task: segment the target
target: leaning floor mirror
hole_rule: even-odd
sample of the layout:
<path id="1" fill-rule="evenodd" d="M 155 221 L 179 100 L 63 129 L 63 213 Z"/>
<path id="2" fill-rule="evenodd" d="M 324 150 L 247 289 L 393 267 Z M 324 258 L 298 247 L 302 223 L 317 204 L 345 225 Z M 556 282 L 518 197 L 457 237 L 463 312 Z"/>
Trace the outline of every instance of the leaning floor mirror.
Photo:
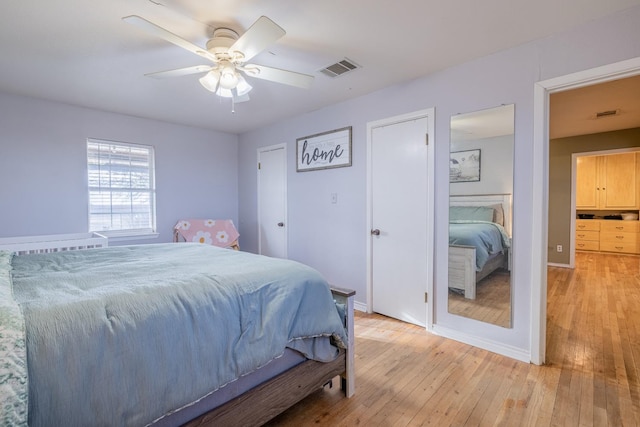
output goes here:
<path id="1" fill-rule="evenodd" d="M 450 126 L 450 175 L 448 312 L 462 316 L 508 328 L 512 325 L 512 290 L 511 286 L 512 246 L 512 214 L 514 131 L 514 105 L 505 105 L 495 108 L 452 116 Z"/>

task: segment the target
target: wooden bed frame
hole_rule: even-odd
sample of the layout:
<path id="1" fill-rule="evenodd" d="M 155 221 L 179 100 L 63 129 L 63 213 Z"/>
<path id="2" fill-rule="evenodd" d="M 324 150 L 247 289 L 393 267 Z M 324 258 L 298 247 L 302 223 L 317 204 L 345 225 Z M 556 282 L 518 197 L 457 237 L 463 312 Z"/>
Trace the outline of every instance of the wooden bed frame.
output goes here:
<path id="1" fill-rule="evenodd" d="M 503 267 L 510 270 L 511 256 L 511 247 L 506 254 L 490 259 L 481 271 L 476 271 L 476 248 L 472 246 L 456 245 L 449 245 L 449 288 L 457 289 L 464 292 L 465 299 L 476 299 L 476 284 L 497 269 Z M 504 228 L 507 234 L 511 238 L 511 226 L 512 217 L 511 210 L 511 194 L 490 194 L 488 195 L 474 195 L 450 196 L 450 206 L 486 206 L 499 204 L 503 207 L 504 221 Z"/>
<path id="2" fill-rule="evenodd" d="M 192 427 L 197 426 L 214 426 L 227 425 L 258 426 L 267 422 L 309 395 L 340 376 L 340 385 L 347 397 L 352 397 L 355 392 L 354 346 L 354 301 L 355 291 L 332 287 L 331 292 L 336 303 L 344 304 L 346 309 L 345 327 L 348 339 L 348 349 L 340 351 L 339 355 L 334 361 L 326 363 L 311 360 L 307 360 L 249 390 L 243 394 L 220 406 L 214 408 L 184 425 Z M 19 255 L 108 247 L 108 239 L 96 233 L 80 234 L 37 236 L 10 238 L 0 238 L 0 249 L 15 252 Z"/>
<path id="3" fill-rule="evenodd" d="M 353 321 L 353 301 L 356 291 L 332 288 L 332 293 L 336 302 L 346 303 L 348 308 L 346 322 L 349 343 L 347 351 L 341 351 L 339 357 L 332 362 L 326 363 L 308 360 L 250 390 L 238 397 L 185 424 L 184 427 L 207 426 L 259 426 L 267 422 L 333 380 L 337 376 L 341 376 L 341 386 L 347 398 L 353 396 L 355 389 Z"/>

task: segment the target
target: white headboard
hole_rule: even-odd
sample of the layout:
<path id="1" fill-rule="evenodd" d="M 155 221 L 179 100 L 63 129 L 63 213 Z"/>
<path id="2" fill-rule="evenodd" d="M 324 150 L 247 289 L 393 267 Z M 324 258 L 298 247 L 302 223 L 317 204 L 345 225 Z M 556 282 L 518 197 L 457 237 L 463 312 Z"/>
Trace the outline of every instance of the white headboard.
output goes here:
<path id="1" fill-rule="evenodd" d="M 79 233 L 77 234 L 68 234 L 20 237 L 0 238 L 0 250 L 4 250 L 14 252 L 18 255 L 37 253 L 46 253 L 97 248 L 109 246 L 107 237 L 97 233 Z"/>
<path id="2" fill-rule="evenodd" d="M 486 195 L 454 195 L 450 196 L 450 206 L 485 206 L 497 204 L 501 204 L 504 212 L 504 228 L 510 238 L 512 235 L 512 194 L 488 194 Z"/>

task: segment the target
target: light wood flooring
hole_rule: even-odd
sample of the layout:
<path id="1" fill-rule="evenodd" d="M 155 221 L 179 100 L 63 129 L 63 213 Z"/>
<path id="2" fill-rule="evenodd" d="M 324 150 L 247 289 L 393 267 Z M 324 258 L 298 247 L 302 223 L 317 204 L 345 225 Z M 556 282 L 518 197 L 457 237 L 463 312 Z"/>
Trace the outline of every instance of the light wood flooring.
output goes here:
<path id="1" fill-rule="evenodd" d="M 510 275 L 509 271 L 502 269 L 498 269 L 477 283 L 476 288 L 476 300 L 466 299 L 464 295 L 449 290 L 448 297 L 448 310 L 450 313 L 482 321 L 504 327 L 510 327 L 511 323 L 511 312 Z"/>
<path id="2" fill-rule="evenodd" d="M 463 344 L 428 334 L 423 329 L 378 315 L 356 314 L 356 395 L 350 399 L 343 398 L 338 386 L 316 392 L 271 422 L 269 426 L 415 426 L 420 425 L 445 426 L 640 426 L 640 257 L 577 253 L 577 269 L 548 268 L 548 305 L 547 366 L 538 366 L 520 362 Z"/>

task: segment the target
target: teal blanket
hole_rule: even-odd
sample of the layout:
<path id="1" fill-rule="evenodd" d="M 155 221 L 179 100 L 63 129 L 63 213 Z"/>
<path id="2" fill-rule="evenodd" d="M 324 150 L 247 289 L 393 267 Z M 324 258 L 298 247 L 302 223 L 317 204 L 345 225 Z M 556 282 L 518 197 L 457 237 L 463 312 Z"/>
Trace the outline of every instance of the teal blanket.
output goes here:
<path id="1" fill-rule="evenodd" d="M 474 246 L 476 249 L 476 271 L 481 271 L 488 260 L 491 256 L 502 252 L 510 246 L 510 240 L 502 226 L 496 223 L 486 221 L 472 220 L 450 220 L 449 229 L 449 244 L 456 245 Z"/>
<path id="2" fill-rule="evenodd" d="M 171 412 L 189 404 L 280 356 L 287 346 L 302 351 L 311 359 L 328 360 L 336 357 L 337 348 L 320 345 L 319 337 L 331 337 L 336 346 L 344 346 L 347 339 L 327 283 L 315 270 L 296 262 L 271 258 L 199 244 L 156 244 L 14 257 L 12 265 L 14 299 L 21 305 L 26 326 L 29 390 L 29 425 L 34 426 L 142 426 L 151 424 Z"/>

